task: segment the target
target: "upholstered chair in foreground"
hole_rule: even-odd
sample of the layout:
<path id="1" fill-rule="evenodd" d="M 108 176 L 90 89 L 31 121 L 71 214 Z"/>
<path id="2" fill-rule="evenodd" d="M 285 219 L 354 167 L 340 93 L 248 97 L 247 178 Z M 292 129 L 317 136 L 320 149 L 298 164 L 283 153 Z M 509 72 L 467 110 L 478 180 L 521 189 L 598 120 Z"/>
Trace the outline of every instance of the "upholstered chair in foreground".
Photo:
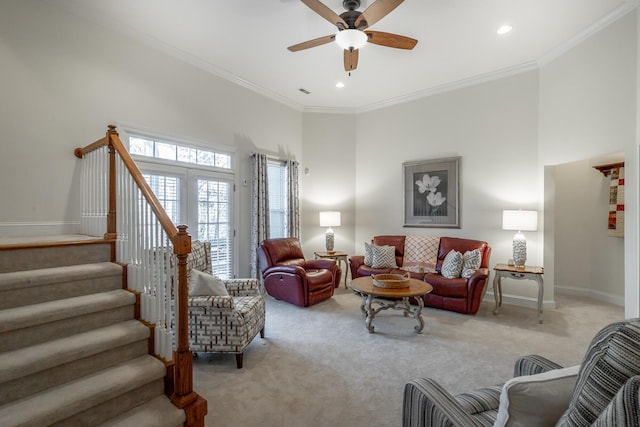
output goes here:
<path id="1" fill-rule="evenodd" d="M 414 380 L 406 384 L 404 393 L 403 426 L 454 426 L 459 427 L 482 426 L 525 426 L 530 427 L 549 426 L 568 427 L 597 426 L 640 427 L 640 318 L 610 324 L 604 328 L 593 338 L 581 365 L 563 369 L 558 365 L 540 356 L 527 356 L 517 360 L 513 379 L 504 384 L 454 396 L 450 394 L 432 379 L 426 378 Z"/>
<path id="2" fill-rule="evenodd" d="M 265 239 L 256 250 L 259 264 L 267 293 L 277 299 L 285 301 L 303 307 L 307 307 L 333 297 L 334 288 L 339 286 L 341 277 L 341 271 L 335 260 L 323 259 L 305 260 L 298 238 Z"/>
<path id="3" fill-rule="evenodd" d="M 206 353 L 215 352 L 235 354 L 237 369 L 242 368 L 244 351 L 258 333 L 264 339 L 265 311 L 265 302 L 256 279 L 233 279 L 221 280 L 211 275 L 210 243 L 195 241 L 192 245 L 192 252 L 188 259 L 190 295 L 188 301 L 188 318 L 190 350 L 195 353 L 200 352 Z"/>

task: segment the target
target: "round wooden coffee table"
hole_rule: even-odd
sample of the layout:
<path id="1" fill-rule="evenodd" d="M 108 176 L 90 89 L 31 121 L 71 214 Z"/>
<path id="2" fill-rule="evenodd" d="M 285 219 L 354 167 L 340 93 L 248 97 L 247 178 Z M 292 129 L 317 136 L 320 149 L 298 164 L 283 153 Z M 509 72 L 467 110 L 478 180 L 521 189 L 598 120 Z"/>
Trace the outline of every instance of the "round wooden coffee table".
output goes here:
<path id="1" fill-rule="evenodd" d="M 409 279 L 409 286 L 405 288 L 392 289 L 375 286 L 371 277 L 367 276 L 353 279 L 349 285 L 356 293 L 360 294 L 363 299 L 361 309 L 365 316 L 365 325 L 371 334 L 375 330 L 372 321 L 379 312 L 390 308 L 404 311 L 404 317 L 412 316 L 418 321 L 419 325 L 415 326 L 416 333 L 420 333 L 424 327 L 424 320 L 422 317 L 422 311 L 424 304 L 422 296 L 434 290 L 429 283 L 415 279 Z M 417 307 L 411 306 L 409 298 L 414 296 L 418 303 Z M 373 303 L 379 307 L 372 307 Z"/>

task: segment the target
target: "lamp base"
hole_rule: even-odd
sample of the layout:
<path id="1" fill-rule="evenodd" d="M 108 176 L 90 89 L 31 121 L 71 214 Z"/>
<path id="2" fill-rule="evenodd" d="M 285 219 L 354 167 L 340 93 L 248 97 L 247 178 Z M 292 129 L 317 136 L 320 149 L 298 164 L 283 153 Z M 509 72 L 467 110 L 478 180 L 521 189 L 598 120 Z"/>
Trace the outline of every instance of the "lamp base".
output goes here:
<path id="1" fill-rule="evenodd" d="M 331 232 L 327 231 L 325 235 L 325 240 L 326 252 L 330 252 L 334 250 L 334 234 L 331 230 Z"/>
<path id="2" fill-rule="evenodd" d="M 526 263 L 527 256 L 526 251 L 526 239 L 522 233 L 518 232 L 514 237 L 513 242 L 513 256 L 514 266 L 517 268 L 524 268 Z"/>

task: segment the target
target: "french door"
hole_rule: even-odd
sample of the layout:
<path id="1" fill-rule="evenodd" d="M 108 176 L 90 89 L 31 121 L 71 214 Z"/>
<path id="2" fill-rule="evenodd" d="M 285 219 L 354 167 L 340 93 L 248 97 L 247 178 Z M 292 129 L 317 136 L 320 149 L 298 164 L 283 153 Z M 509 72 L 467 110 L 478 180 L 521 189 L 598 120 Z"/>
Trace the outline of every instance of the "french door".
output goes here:
<path id="1" fill-rule="evenodd" d="M 153 163 L 139 162 L 139 166 L 146 180 L 171 219 L 177 225 L 186 224 L 193 240 L 209 241 L 211 245 L 211 255 L 212 273 L 220 278 L 227 279 L 235 277 L 235 229 L 233 221 L 234 203 L 234 187 L 232 174 L 219 173 L 205 170 L 185 168 Z"/>

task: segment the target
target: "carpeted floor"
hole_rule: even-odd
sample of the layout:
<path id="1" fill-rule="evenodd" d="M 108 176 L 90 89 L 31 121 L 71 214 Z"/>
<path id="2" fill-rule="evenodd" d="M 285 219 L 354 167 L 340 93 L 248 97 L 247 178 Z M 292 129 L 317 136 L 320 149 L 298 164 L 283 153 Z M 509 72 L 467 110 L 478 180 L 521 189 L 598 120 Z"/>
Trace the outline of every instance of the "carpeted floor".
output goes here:
<path id="1" fill-rule="evenodd" d="M 427 324 L 421 335 L 414 332 L 415 320 L 403 317 L 401 311 L 385 310 L 374 320 L 375 333 L 371 334 L 366 330 L 360 308 L 361 298 L 341 286 L 332 299 L 308 308 L 300 308 L 267 296 L 266 339 L 255 338 L 245 352 L 243 369 L 237 371 L 233 355 L 206 354 L 194 359 L 194 389 L 208 400 L 209 413 L 206 418 L 206 426 L 292 426 L 351 426 L 401 426 L 403 387 L 408 380 L 420 377 L 433 377 L 453 394 L 506 381 L 511 377 L 515 360 L 524 354 L 541 354 L 565 366 L 579 363 L 593 335 L 605 325 L 624 317 L 624 308 L 571 296 L 556 295 L 557 310 L 544 312 L 544 324 L 537 323 L 535 310 L 504 304 L 499 315 L 493 316 L 493 303 L 484 302 L 476 317 L 427 308 L 422 312 Z"/>

